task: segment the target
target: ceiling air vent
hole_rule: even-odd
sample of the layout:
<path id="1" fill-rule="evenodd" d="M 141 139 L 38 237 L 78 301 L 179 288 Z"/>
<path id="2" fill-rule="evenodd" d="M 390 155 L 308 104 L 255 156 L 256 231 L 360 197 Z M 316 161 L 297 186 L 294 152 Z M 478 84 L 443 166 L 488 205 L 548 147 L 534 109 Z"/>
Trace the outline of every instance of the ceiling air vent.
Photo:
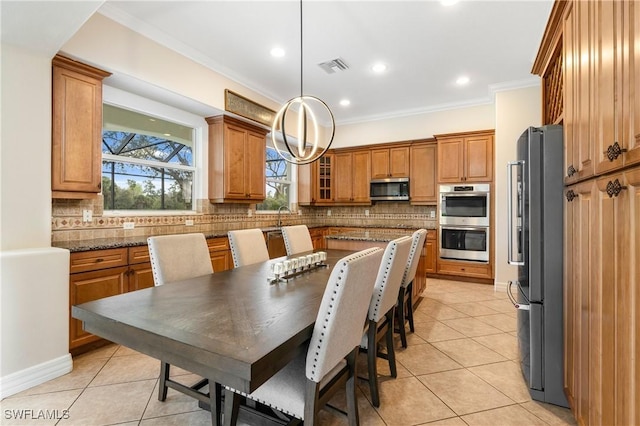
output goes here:
<path id="1" fill-rule="evenodd" d="M 343 71 L 348 69 L 349 67 L 342 58 L 338 58 L 318 64 L 319 67 L 329 74 L 335 73 L 337 71 Z"/>

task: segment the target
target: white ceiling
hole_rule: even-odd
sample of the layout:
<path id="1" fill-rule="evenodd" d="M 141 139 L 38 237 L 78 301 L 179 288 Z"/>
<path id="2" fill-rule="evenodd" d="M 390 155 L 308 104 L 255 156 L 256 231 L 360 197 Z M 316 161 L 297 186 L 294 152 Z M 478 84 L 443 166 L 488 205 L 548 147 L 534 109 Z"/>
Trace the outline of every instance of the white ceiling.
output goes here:
<path id="1" fill-rule="evenodd" d="M 553 2 L 548 0 L 524 1 L 462 1 L 452 6 L 444 6 L 438 1 L 335 1 L 305 0 L 303 4 L 304 54 L 304 93 L 320 97 L 330 106 L 339 124 L 489 102 L 494 91 L 504 88 L 529 86 L 538 82 L 530 73 Z M 300 94 L 300 15 L 299 1 L 119 1 L 107 0 L 99 12 L 162 44 L 175 50 L 280 103 Z M 351 68 L 328 75 L 316 65 L 338 57 L 343 59 Z M 370 68 L 377 61 L 383 61 L 389 68 L 383 75 L 375 75 Z M 287 54 L 282 58 L 272 58 L 269 52 L 275 46 L 283 47 Z M 472 80 L 466 87 L 457 86 L 454 81 L 463 73 Z M 343 108 L 338 101 L 347 97 L 352 105 Z"/>
<path id="2" fill-rule="evenodd" d="M 320 97 L 330 106 L 339 124 L 491 102 L 494 91 L 507 88 L 529 86 L 539 81 L 530 72 L 553 2 L 549 0 L 519 1 L 487 1 L 463 0 L 449 8 L 434 0 L 398 1 L 304 0 L 303 7 L 304 46 L 304 93 Z M 300 21 L 299 2 L 295 0 L 254 1 L 13 1 L 1 0 L 0 4 L 2 19 L 2 42 L 55 53 L 96 10 L 108 17 L 256 91 L 280 104 L 300 94 Z M 316 64 L 341 57 L 349 66 L 349 70 L 328 74 Z M 370 67 L 380 60 L 389 67 L 382 75 L 373 74 Z M 273 46 L 281 46 L 287 52 L 284 58 L 272 58 L 269 53 Z M 454 81 L 463 73 L 472 80 L 466 87 L 457 86 Z M 338 101 L 347 97 L 352 105 L 343 108 Z"/>

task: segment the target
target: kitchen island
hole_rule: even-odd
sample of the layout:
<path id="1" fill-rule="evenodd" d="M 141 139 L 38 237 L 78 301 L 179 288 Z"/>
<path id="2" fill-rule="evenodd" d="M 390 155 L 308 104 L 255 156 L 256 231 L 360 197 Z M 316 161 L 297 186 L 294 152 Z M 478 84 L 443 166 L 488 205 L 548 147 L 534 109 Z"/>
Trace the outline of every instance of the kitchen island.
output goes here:
<path id="1" fill-rule="evenodd" d="M 339 233 L 330 233 L 325 236 L 327 249 L 354 250 L 362 250 L 367 248 L 376 247 L 385 248 L 389 241 L 405 236 L 411 236 L 415 229 L 362 229 Z M 418 306 L 421 300 L 421 294 L 426 288 L 426 281 L 427 273 L 431 273 L 435 272 L 435 242 L 436 234 L 434 229 L 428 229 L 428 234 L 419 261 L 417 270 L 412 289 L 413 304 L 414 308 Z"/>

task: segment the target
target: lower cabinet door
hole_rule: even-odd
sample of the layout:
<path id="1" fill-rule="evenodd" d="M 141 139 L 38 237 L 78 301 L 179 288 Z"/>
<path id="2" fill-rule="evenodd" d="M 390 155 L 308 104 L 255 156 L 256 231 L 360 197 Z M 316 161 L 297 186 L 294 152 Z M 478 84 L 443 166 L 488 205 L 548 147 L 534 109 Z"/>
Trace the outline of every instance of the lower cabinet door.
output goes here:
<path id="1" fill-rule="evenodd" d="M 128 273 L 128 291 L 134 291 L 155 286 L 154 283 L 152 268 L 150 262 L 145 262 L 145 263 L 130 265 Z"/>
<path id="2" fill-rule="evenodd" d="M 74 274 L 70 275 L 70 305 L 76 305 L 115 295 L 121 294 L 126 291 L 128 267 L 117 267 L 108 269 Z M 98 340 L 99 337 L 89 334 L 83 330 L 81 321 L 71 318 L 70 321 L 70 348 L 74 348 Z"/>

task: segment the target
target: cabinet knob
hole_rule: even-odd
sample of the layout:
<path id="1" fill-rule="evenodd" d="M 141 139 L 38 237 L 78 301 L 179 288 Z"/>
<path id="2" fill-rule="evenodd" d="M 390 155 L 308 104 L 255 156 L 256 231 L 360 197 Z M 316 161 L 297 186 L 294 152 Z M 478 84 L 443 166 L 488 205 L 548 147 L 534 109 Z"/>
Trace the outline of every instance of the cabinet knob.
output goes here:
<path id="1" fill-rule="evenodd" d="M 104 261 L 104 259 L 102 258 L 97 258 L 96 261 L 96 263 L 99 263 Z"/>
<path id="2" fill-rule="evenodd" d="M 567 176 L 570 177 L 577 173 L 577 170 L 573 167 L 575 166 L 571 165 L 567 168 Z"/>
<path id="3" fill-rule="evenodd" d="M 566 194 L 566 198 L 568 202 L 572 202 L 575 198 L 578 198 L 578 194 L 573 191 L 574 190 L 568 190 Z"/>
<path id="4" fill-rule="evenodd" d="M 617 178 L 614 182 L 610 181 L 607 183 L 606 190 L 607 194 L 609 198 L 616 197 L 620 194 L 621 191 L 627 189 L 627 187 L 622 185 Z"/>
<path id="5" fill-rule="evenodd" d="M 621 154 L 627 152 L 627 148 L 621 148 L 618 142 L 617 141 L 612 145 L 610 145 L 604 153 L 607 157 L 610 162 L 612 162 L 618 158 Z"/>

